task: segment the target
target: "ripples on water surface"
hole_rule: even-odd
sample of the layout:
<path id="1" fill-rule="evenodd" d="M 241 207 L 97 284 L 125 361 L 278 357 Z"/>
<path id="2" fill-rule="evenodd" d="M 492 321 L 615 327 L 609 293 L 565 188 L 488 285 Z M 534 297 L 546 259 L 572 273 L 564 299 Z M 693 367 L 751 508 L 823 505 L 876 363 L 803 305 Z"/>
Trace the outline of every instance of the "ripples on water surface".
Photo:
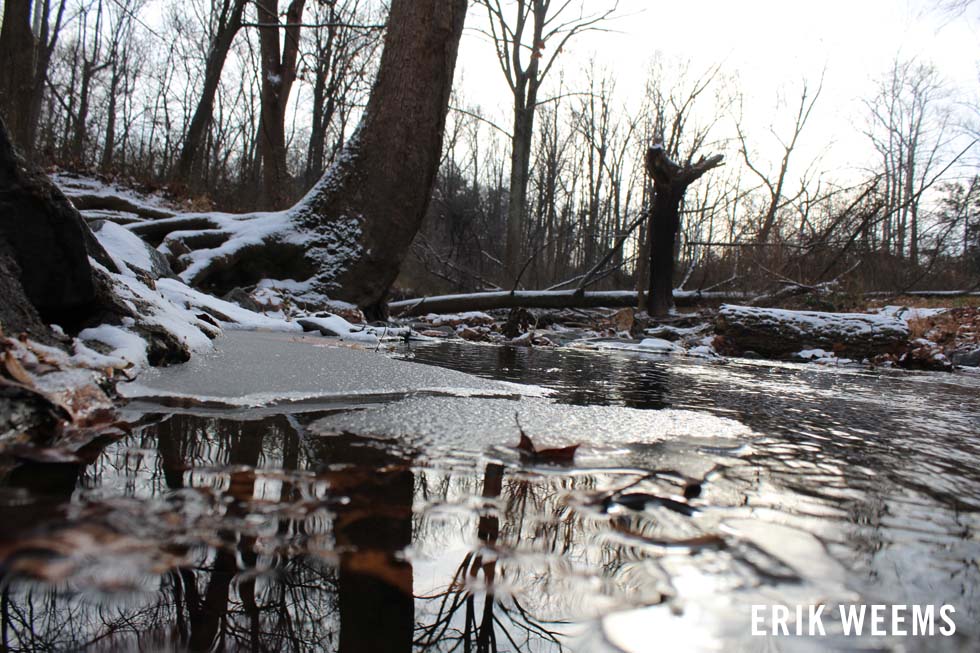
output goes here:
<path id="1" fill-rule="evenodd" d="M 93 453 L 92 464 L 22 467 L 0 492 L 0 515 L 7 530 L 2 642 L 12 650 L 251 649 L 261 650 L 434 651 L 773 650 L 890 649 L 972 651 L 980 648 L 980 518 L 980 379 L 963 375 L 882 374 L 755 362 L 717 362 L 581 352 L 436 344 L 402 349 L 397 356 L 492 378 L 555 388 L 553 400 L 419 397 L 392 403 L 314 409 L 282 415 L 146 414 L 132 436 Z M 831 619 L 826 640 L 749 638 L 749 606 L 754 603 L 820 603 L 953 604 L 958 633 L 953 638 L 845 640 Z M 583 443 L 572 468 L 535 463 L 516 455 L 517 412 L 527 433 L 544 446 Z"/>

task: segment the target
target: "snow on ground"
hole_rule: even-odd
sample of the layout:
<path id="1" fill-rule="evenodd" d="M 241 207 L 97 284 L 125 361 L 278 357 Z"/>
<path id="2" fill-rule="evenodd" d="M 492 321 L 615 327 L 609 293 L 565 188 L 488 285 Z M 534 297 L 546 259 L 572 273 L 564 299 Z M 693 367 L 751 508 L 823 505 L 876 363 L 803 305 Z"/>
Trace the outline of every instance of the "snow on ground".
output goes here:
<path id="1" fill-rule="evenodd" d="M 147 244 L 141 239 L 130 231 L 119 225 L 108 221 L 101 224 L 95 234 L 98 240 L 110 255 L 120 269 L 125 271 L 129 265 L 150 273 L 153 269 L 153 261 Z M 127 264 L 123 266 L 120 262 Z"/>
<path id="2" fill-rule="evenodd" d="M 668 355 L 673 354 L 683 354 L 687 351 L 682 347 L 672 342 L 657 338 L 646 338 L 640 341 L 622 340 L 602 340 L 586 341 L 580 345 L 586 348 L 605 350 L 630 351 Z"/>
<path id="3" fill-rule="evenodd" d="M 888 305 L 876 310 L 876 314 L 903 320 L 907 323 L 914 320 L 930 318 L 943 313 L 949 309 L 943 308 L 926 308 L 892 305 Z"/>
<path id="4" fill-rule="evenodd" d="M 121 199 L 137 208 L 150 211 L 158 215 L 162 212 L 175 213 L 174 205 L 160 194 L 141 193 L 131 188 L 89 177 L 85 177 L 62 171 L 50 174 L 50 178 L 69 199 L 83 196 L 104 198 L 109 200 Z"/>
<path id="5" fill-rule="evenodd" d="M 299 318 L 296 322 L 304 328 L 313 331 L 319 331 L 322 335 L 338 337 L 342 340 L 361 343 L 371 346 L 378 346 L 382 339 L 402 339 L 411 333 L 409 328 L 399 328 L 377 327 L 365 325 L 354 325 L 339 316 L 330 314 L 319 314 L 315 316 Z"/>
<path id="6" fill-rule="evenodd" d="M 491 315 L 481 311 L 471 311 L 467 312 L 443 314 L 430 313 L 419 319 L 430 324 L 435 327 L 443 326 L 474 325 L 480 325 L 493 324 L 495 320 Z"/>
<path id="7" fill-rule="evenodd" d="M 170 279 L 159 279 L 156 284 L 162 295 L 171 302 L 187 309 L 201 310 L 216 318 L 222 328 L 237 329 L 260 329 L 276 331 L 303 331 L 299 324 L 281 318 L 271 317 L 243 308 L 237 304 L 220 299 L 192 288 L 178 280 Z"/>

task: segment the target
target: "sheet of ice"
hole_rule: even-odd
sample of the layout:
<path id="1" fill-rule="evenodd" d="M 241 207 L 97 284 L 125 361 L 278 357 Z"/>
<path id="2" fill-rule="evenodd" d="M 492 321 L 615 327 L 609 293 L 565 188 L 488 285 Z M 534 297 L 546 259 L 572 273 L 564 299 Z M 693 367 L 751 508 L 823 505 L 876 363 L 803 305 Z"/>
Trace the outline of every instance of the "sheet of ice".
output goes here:
<path id="1" fill-rule="evenodd" d="M 672 354 L 681 354 L 685 353 L 684 348 L 672 342 L 663 339 L 655 338 L 646 338 L 638 342 L 627 340 L 600 340 L 590 341 L 582 343 L 583 346 L 599 349 L 609 350 L 632 351 L 667 355 Z"/>
<path id="2" fill-rule="evenodd" d="M 313 401 L 317 399 L 332 401 L 345 398 L 399 396 L 416 393 L 459 395 L 513 396 L 518 394 L 543 395 L 544 389 L 485 380 L 460 372 L 392 359 L 378 353 L 330 344 L 321 338 L 270 332 L 229 331 L 216 340 L 214 352 L 192 357 L 189 363 L 178 366 L 148 370 L 133 383 L 120 384 L 119 391 L 124 397 L 145 399 L 182 398 L 191 403 L 236 406 L 259 406 Z"/>
<path id="3" fill-rule="evenodd" d="M 441 451 L 453 455 L 478 454 L 490 450 L 505 455 L 516 455 L 513 449 L 519 440 L 518 418 L 524 431 L 539 448 L 561 447 L 577 444 L 581 445 L 575 461 L 583 466 L 622 465 L 623 457 L 610 455 L 629 445 L 655 445 L 672 441 L 688 446 L 698 443 L 733 447 L 742 446 L 740 440 L 751 435 L 750 429 L 738 421 L 696 411 L 668 409 L 653 411 L 610 406 L 579 406 L 558 404 L 545 398 L 525 397 L 521 399 L 418 397 L 352 412 L 339 413 L 322 418 L 311 427 L 311 432 L 325 434 L 342 431 L 390 439 L 402 446 L 417 447 L 424 452 L 437 455 Z"/>

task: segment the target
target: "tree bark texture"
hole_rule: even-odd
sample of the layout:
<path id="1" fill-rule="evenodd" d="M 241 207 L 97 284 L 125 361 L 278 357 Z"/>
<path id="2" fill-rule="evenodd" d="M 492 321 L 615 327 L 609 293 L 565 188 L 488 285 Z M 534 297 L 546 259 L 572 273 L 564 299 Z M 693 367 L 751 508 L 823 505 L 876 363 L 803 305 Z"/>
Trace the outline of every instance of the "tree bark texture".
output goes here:
<path id="1" fill-rule="evenodd" d="M 259 38 L 262 67 L 261 74 L 261 106 L 258 145 L 262 161 L 263 204 L 270 209 L 280 209 L 284 207 L 288 198 L 291 179 L 288 172 L 286 158 L 285 113 L 292 86 L 295 80 L 302 18 L 305 0 L 292 0 L 286 10 L 284 36 L 281 42 L 278 9 L 278 0 L 258 0 L 256 4 L 259 21 Z"/>
<path id="2" fill-rule="evenodd" d="M 73 206 L 45 176 L 28 168 L 20 158 L 12 144 L 5 128 L 0 120 L 0 238 L 5 240 L 20 272 L 20 279 L 25 295 L 46 322 L 59 324 L 70 330 L 91 315 L 96 297 L 96 289 L 89 260 L 89 253 L 105 262 L 110 269 L 115 268 Z"/>
<path id="3" fill-rule="evenodd" d="M 33 147 L 33 122 L 30 115 L 31 100 L 33 96 L 36 43 L 30 24 L 32 0 L 4 0 L 2 29 L 0 29 L 0 91 L 0 112 L 7 124 L 10 136 L 20 149 L 29 150 Z"/>
<path id="4" fill-rule="evenodd" d="M 312 235 L 306 256 L 321 263 L 319 277 L 328 281 L 330 297 L 357 303 L 363 310 L 384 312 L 380 307 L 425 216 L 441 156 L 443 134 L 460 38 L 466 12 L 466 0 L 393 0 L 377 79 L 359 129 L 338 157 L 338 161 L 293 210 L 297 221 Z M 322 261 L 344 259 L 344 264 L 334 270 L 323 269 Z M 356 250 L 355 255 L 344 254 L 345 250 Z"/>
<path id="5" fill-rule="evenodd" d="M 431 313 L 453 313 L 515 308 L 545 308 L 549 309 L 572 308 L 613 308 L 638 307 L 639 293 L 631 290 L 609 291 L 592 291 L 564 290 L 560 291 L 506 291 L 438 296 L 392 302 L 389 307 L 394 316 L 416 316 Z M 728 293 L 675 291 L 675 303 L 679 306 L 695 306 L 706 302 L 743 301 L 746 297 Z"/>

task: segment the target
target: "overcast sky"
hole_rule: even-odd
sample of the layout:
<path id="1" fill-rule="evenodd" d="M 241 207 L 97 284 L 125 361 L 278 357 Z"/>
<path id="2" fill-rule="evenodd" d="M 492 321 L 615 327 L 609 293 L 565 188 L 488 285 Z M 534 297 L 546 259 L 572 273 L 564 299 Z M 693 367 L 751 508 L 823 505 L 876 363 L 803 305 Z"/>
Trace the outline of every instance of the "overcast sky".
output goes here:
<path id="1" fill-rule="evenodd" d="M 929 61 L 975 106 L 980 90 L 980 0 L 965 15 L 954 17 L 934 10 L 937 0 L 824 0 L 815 3 L 798 0 L 684 0 L 676 3 L 657 0 L 620 0 L 620 18 L 608 24 L 611 32 L 580 35 L 561 55 L 567 88 L 574 88 L 590 58 L 612 72 L 624 103 L 635 103 L 643 89 L 650 60 L 658 50 L 668 59 L 690 59 L 697 68 L 722 63 L 727 72 L 738 75 L 740 89 L 746 97 L 745 118 L 749 131 L 762 137 L 773 119 L 778 92 L 797 98 L 802 78 L 808 77 L 815 83 L 826 68 L 824 88 L 803 147 L 809 154 L 819 151 L 825 142 L 834 141 L 832 159 L 851 161 L 868 152 L 855 136 L 862 123 L 860 99 L 873 94 L 872 80 L 886 70 L 897 55 Z M 507 125 L 509 91 L 487 39 L 472 28 L 485 24 L 486 14 L 473 7 L 461 47 L 459 87 L 467 103 L 479 105 Z M 607 0 L 585 0 L 589 9 L 608 6 Z"/>

